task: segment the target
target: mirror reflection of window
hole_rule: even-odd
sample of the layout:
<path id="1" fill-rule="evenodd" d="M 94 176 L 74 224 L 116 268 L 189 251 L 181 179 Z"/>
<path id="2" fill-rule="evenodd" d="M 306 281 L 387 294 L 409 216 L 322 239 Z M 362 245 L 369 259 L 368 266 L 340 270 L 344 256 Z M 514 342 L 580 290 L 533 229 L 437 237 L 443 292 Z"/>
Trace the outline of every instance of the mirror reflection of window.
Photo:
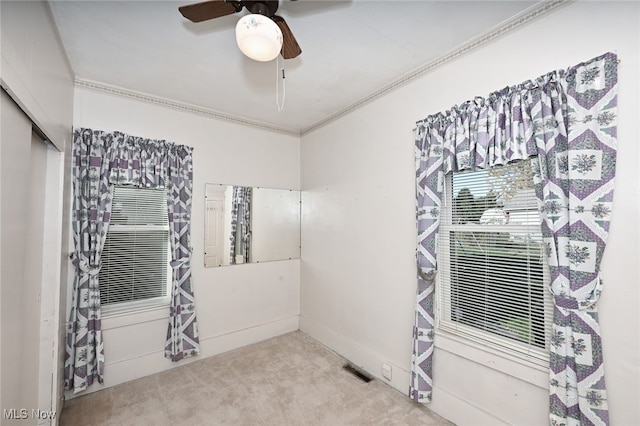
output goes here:
<path id="1" fill-rule="evenodd" d="M 205 267 L 230 265 L 292 259 L 300 259 L 300 191 L 278 189 L 207 184 L 205 206 Z"/>
<path id="2" fill-rule="evenodd" d="M 231 235 L 229 264 L 239 264 L 251 261 L 251 211 L 252 187 L 245 187 L 233 186 L 231 218 Z"/>

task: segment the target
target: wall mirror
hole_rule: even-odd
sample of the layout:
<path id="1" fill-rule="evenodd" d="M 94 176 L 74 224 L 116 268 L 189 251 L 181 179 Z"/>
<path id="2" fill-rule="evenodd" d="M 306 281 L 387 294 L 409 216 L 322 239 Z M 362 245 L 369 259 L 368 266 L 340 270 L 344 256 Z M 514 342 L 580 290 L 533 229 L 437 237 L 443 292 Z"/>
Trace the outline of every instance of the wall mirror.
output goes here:
<path id="1" fill-rule="evenodd" d="M 301 203 L 300 191 L 257 187 L 249 187 L 215 184 L 206 184 L 205 197 L 205 267 L 210 267 L 291 259 L 300 258 L 300 225 Z"/>

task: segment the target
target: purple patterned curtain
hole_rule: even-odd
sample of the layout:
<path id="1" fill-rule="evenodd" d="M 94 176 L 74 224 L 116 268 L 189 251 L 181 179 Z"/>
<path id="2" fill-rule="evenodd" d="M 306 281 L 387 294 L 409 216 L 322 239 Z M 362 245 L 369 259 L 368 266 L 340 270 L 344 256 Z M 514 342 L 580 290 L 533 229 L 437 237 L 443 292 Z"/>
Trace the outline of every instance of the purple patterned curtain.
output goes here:
<path id="1" fill-rule="evenodd" d="M 193 175 L 192 166 L 192 148 L 174 145 L 167 149 L 166 156 L 170 171 L 167 183 L 167 201 L 169 214 L 168 218 L 171 232 L 171 246 L 173 278 L 170 321 L 165 348 L 165 356 L 175 362 L 185 357 L 199 354 L 199 342 L 191 275 L 190 260 L 192 249 L 190 241 L 190 231 Z"/>
<path id="2" fill-rule="evenodd" d="M 443 113 L 432 115 L 417 123 L 416 141 L 417 217 L 418 236 L 417 253 L 418 281 L 410 396 L 419 403 L 431 401 L 434 324 L 433 302 L 436 269 L 436 243 L 445 173 L 488 168 L 531 157 L 550 271 L 555 305 L 550 361 L 550 424 L 608 424 L 608 417 L 600 335 L 596 306 L 602 283 L 599 278 L 600 261 L 605 247 L 610 218 L 616 153 L 617 59 L 615 54 L 608 53 L 577 66 L 549 73 L 534 80 L 496 92 L 485 98 L 476 98 Z"/>
<path id="3" fill-rule="evenodd" d="M 173 277 L 173 290 L 166 356 L 176 361 L 186 356 L 198 354 L 199 348 L 189 261 L 191 249 L 189 244 L 192 176 L 192 148 L 166 142 L 135 137 L 118 132 L 106 132 L 82 128 L 74 130 L 73 149 L 73 229 L 75 250 L 72 257 L 76 270 L 66 345 L 65 376 L 65 387 L 79 393 L 95 381 L 103 383 L 104 355 L 101 328 L 100 297 L 98 277 L 101 263 L 100 256 L 107 233 L 110 218 L 113 184 L 125 184 L 143 187 L 165 187 L 167 191 L 168 208 L 171 233 Z"/>
<path id="4" fill-rule="evenodd" d="M 234 186 L 232 193 L 231 227 L 230 248 L 230 264 L 236 264 L 236 255 L 241 255 L 245 263 L 250 261 L 251 225 L 251 210 L 252 188 L 248 187 Z"/>
<path id="5" fill-rule="evenodd" d="M 104 351 L 101 328 L 100 295 L 98 284 L 98 275 L 101 263 L 100 257 L 105 241 L 109 223 L 112 198 L 109 180 L 110 163 L 108 153 L 110 143 L 100 138 L 95 138 L 91 131 L 76 131 L 74 135 L 72 172 L 73 178 L 73 200 L 72 225 L 75 250 L 72 254 L 72 261 L 75 267 L 75 275 L 69 321 L 67 327 L 65 369 L 65 388 L 80 392 L 96 381 L 103 383 L 104 365 Z"/>
<path id="6" fill-rule="evenodd" d="M 600 264 L 606 245 L 612 208 L 616 158 L 617 126 L 617 57 L 610 53 L 569 69 L 556 83 L 531 94 L 532 116 L 542 129 L 535 134 L 539 153 L 538 162 L 534 162 L 534 180 L 542 218 L 542 230 L 551 276 L 551 291 L 554 297 L 554 316 L 551 339 L 550 370 L 550 425 L 607 425 L 609 421 L 603 364 L 602 345 L 596 305 L 601 291 Z"/>

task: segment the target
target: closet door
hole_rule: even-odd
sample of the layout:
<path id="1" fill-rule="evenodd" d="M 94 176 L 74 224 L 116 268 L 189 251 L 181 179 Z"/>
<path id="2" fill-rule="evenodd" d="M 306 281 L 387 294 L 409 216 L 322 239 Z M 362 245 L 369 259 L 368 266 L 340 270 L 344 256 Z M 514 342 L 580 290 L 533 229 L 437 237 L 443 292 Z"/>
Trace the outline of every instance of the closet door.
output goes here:
<path id="1" fill-rule="evenodd" d="M 32 123 L 3 90 L 1 95 L 1 131 L 0 150 L 1 172 L 0 178 L 1 210 L 1 287 L 0 291 L 2 332 L 0 373 L 2 377 L 1 394 L 3 408 L 14 409 L 13 414 L 3 412 L 3 424 L 18 423 L 26 408 L 28 417 L 32 419 L 32 409 L 51 410 L 51 392 L 52 348 L 42 340 L 41 330 L 42 326 L 43 253 L 45 234 L 45 197 L 48 149 L 44 142 L 32 130 Z M 50 359 L 45 364 L 45 372 L 41 368 L 43 354 Z M 49 395 L 40 395 L 46 386 Z"/>

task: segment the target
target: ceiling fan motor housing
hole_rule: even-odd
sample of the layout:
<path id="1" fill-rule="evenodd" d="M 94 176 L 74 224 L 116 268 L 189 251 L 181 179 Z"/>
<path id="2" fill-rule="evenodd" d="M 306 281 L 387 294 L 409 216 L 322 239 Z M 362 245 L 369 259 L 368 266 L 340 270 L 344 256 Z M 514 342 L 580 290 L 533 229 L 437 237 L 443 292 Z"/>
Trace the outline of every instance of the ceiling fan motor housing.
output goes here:
<path id="1" fill-rule="evenodd" d="M 266 16 L 271 17 L 275 14 L 277 10 L 279 5 L 279 1 L 243 1 L 244 6 L 253 14 L 260 14 Z"/>

